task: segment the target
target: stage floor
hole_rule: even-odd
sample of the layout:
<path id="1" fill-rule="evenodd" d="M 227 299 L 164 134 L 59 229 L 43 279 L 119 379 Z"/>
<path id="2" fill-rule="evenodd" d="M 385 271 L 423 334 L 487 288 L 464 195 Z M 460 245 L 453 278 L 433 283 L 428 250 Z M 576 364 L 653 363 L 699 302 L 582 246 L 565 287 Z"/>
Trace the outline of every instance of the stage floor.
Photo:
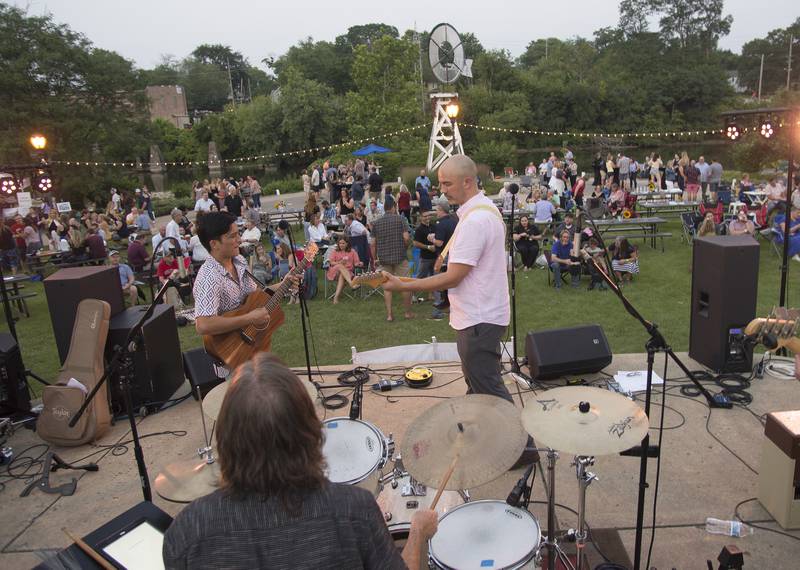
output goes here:
<path id="1" fill-rule="evenodd" d="M 771 411 L 800 409 L 800 383 L 768 377 L 753 382 L 751 411 L 741 409 L 709 411 L 701 398 L 680 398 L 677 388 L 669 390 L 664 431 L 656 534 L 651 566 L 660 569 L 704 569 L 706 558 L 715 561 L 724 544 L 734 544 L 747 553 L 745 569 L 797 569 L 800 541 L 757 529 L 751 537 L 734 538 L 708 534 L 703 527 L 707 516 L 731 520 L 736 503 L 756 496 L 763 430 L 757 416 Z M 29 568 L 40 561 L 37 552 L 57 550 L 70 544 L 61 527 L 83 536 L 142 500 L 132 449 L 119 456 L 104 450 L 93 458 L 101 468 L 97 473 L 77 472 L 78 488 L 71 498 L 46 494 L 36 489 L 26 499 L 18 496 L 26 484 L 20 480 L 4 481 L 5 487 L 0 493 L 0 568 Z M 592 528 L 616 528 L 632 561 L 638 475 L 638 457 L 598 456 L 593 470 L 599 479 L 588 488 L 587 519 Z M 465 389 L 458 364 L 436 364 L 433 387 L 422 391 L 400 388 L 381 395 L 365 389 L 363 417 L 400 443 L 409 424 L 420 412 L 447 397 L 463 395 Z M 196 458 L 196 449 L 202 445 L 200 406 L 192 399 L 139 421 L 140 435 L 184 429 L 186 436 L 156 435 L 142 441 L 151 482 L 167 463 Z M 570 456 L 562 455 L 557 464 L 557 502 L 574 509 L 577 505 L 577 484 Z M 471 491 L 472 499 L 505 499 L 521 473 L 522 469 Z M 645 369 L 644 354 L 617 355 L 605 372 Z M 774 529 L 780 529 L 756 500 L 740 508 L 742 517 Z M 43 443 L 33 432 L 21 428 L 8 441 L 18 456 L 28 447 Z M 99 444 L 106 445 L 130 439 L 127 422 L 118 422 Z M 62 458 L 71 462 L 101 448 L 87 446 L 57 449 Z M 656 460 L 650 460 L 646 520 L 650 528 Z M 184 506 L 163 500 L 154 491 L 154 503 L 174 517 Z M 575 528 L 577 518 L 566 510 L 557 509 L 560 529 Z M 660 390 L 656 390 L 650 425 L 658 426 L 661 399 Z M 50 476 L 55 486 L 74 477 L 70 472 L 59 471 Z M 535 501 L 547 500 L 539 476 L 533 491 Z M 538 504 L 531 508 L 543 527 L 547 521 L 545 509 Z M 741 458 L 737 459 L 707 432 L 706 427 Z M 351 368 L 343 365 L 322 367 L 323 373 Z M 670 364 L 668 378 L 682 376 L 678 368 Z M 657 371 L 663 373 L 663 356 L 657 357 Z M 39 447 L 24 455 L 40 455 L 45 448 Z M 650 531 L 645 532 L 644 551 L 646 557 Z M 326 384 L 335 384 L 335 373 L 326 377 Z M 532 391 L 522 395 L 526 401 L 536 397 Z M 689 368 L 699 368 L 682 353 Z M 517 405 L 516 385 L 509 385 Z M 603 376 L 586 375 L 587 382 Z M 563 385 L 564 380 L 547 383 L 554 386 Z M 380 376 L 374 373 L 369 382 L 376 382 Z M 683 380 L 668 381 L 669 388 Z M 336 415 L 348 415 L 346 408 Z"/>

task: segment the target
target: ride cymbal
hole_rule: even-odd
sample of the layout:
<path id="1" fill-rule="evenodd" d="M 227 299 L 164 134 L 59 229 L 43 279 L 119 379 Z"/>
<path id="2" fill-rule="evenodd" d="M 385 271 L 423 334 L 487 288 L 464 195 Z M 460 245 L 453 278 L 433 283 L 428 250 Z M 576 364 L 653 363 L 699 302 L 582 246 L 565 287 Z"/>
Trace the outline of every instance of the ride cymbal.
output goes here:
<path id="1" fill-rule="evenodd" d="M 230 379 L 215 387 L 207 393 L 202 402 L 202 409 L 206 416 L 213 421 L 217 421 L 225 396 L 231 384 Z M 316 407 L 320 401 L 315 385 L 307 380 L 300 379 L 301 383 L 308 393 L 311 398 Z"/>
<path id="2" fill-rule="evenodd" d="M 574 455 L 593 456 L 615 454 L 639 444 L 648 432 L 649 422 L 644 410 L 635 402 L 619 394 L 600 388 L 577 386 L 566 386 L 548 390 L 527 401 L 527 405 L 521 412 L 522 422 L 527 432 L 535 438 L 538 445 Z"/>
<path id="3" fill-rule="evenodd" d="M 218 463 L 208 464 L 203 458 L 194 460 L 177 462 L 167 465 L 164 470 L 157 475 L 154 482 L 154 487 L 158 495 L 166 500 L 179 503 L 187 503 L 215 491 L 219 485 L 220 470 Z"/>

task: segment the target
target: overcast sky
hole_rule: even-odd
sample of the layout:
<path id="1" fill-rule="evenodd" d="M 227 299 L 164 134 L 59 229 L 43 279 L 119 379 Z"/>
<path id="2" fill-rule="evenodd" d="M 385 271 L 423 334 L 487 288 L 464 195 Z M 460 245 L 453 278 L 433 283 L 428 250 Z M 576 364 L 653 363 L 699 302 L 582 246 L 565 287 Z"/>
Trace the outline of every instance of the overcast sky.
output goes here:
<path id="1" fill-rule="evenodd" d="M 590 38 L 596 29 L 617 24 L 619 0 L 579 0 L 548 2 L 541 0 L 504 0 L 492 2 L 436 2 L 417 0 L 371 2 L 303 0 L 288 1 L 262 0 L 138 0 L 134 2 L 117 0 L 11 0 L 12 5 L 27 9 L 31 15 L 52 14 L 56 22 L 64 23 L 87 36 L 96 46 L 115 51 L 144 69 L 157 65 L 165 53 L 182 59 L 201 43 L 224 43 L 245 55 L 253 65 L 268 55 L 278 56 L 302 39 L 311 36 L 316 40 L 332 40 L 353 25 L 378 22 L 394 25 L 401 34 L 407 29 L 428 30 L 442 21 L 451 22 L 459 31 L 475 33 L 486 49 L 506 49 L 517 57 L 531 40 L 544 37 L 570 38 L 576 36 Z M 734 17 L 731 33 L 721 41 L 721 47 L 738 53 L 743 43 L 766 34 L 770 30 L 787 26 L 800 16 L 800 2 L 796 0 L 725 0 L 725 13 Z"/>

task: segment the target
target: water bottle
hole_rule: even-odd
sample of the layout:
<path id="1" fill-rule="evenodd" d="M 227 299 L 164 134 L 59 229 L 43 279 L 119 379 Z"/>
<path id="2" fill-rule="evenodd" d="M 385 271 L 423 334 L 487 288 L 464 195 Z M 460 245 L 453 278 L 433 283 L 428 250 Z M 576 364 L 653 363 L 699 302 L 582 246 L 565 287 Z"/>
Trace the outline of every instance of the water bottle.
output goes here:
<path id="1" fill-rule="evenodd" d="M 706 518 L 706 529 L 708 533 L 730 536 L 741 537 L 753 534 L 753 528 L 739 521 L 733 520 L 722 520 L 710 517 Z"/>

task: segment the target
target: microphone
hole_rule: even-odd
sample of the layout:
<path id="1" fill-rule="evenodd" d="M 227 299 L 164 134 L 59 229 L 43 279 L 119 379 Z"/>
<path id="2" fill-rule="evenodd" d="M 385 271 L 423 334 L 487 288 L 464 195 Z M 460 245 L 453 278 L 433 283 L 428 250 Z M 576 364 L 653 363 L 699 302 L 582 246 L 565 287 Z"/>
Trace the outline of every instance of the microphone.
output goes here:
<path id="1" fill-rule="evenodd" d="M 508 185 L 507 191 L 513 195 L 516 195 L 519 191 L 519 185 L 516 183 L 512 183 Z"/>
<path id="2" fill-rule="evenodd" d="M 533 471 L 535 464 L 530 464 L 522 476 L 518 481 L 506 499 L 507 504 L 513 507 L 518 507 L 527 484 L 527 482 Z"/>

